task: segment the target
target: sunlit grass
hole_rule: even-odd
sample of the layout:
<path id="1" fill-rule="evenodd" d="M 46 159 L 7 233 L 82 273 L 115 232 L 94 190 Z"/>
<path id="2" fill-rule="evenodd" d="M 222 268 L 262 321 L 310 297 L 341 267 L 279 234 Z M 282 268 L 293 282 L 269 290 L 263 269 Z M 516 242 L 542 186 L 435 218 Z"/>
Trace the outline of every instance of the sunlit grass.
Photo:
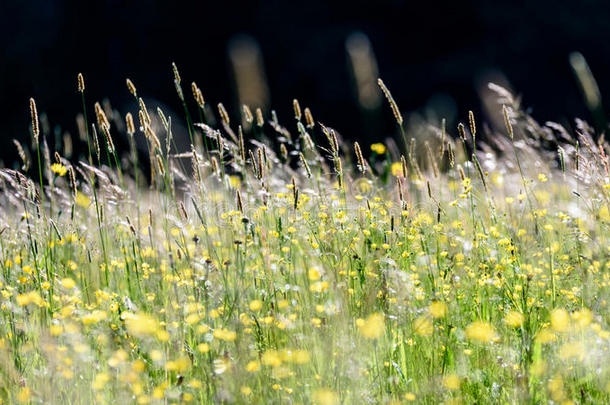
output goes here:
<path id="1" fill-rule="evenodd" d="M 607 143 L 596 143 L 588 127 L 579 121 L 579 136 L 572 141 L 558 124 L 539 125 L 522 111 L 509 93 L 497 86 L 499 123 L 505 110 L 506 127 L 478 134 L 473 114 L 452 138 L 444 129 L 426 128 L 428 139 L 412 141 L 395 102 L 383 86 L 408 147 L 381 139 L 352 149 L 334 130 L 318 123 L 294 101 L 296 121 L 283 128 L 273 114 L 269 120 L 245 107 L 243 119 L 229 116 L 220 104 L 219 121 L 193 83 L 194 101 L 185 99 L 175 65 L 175 84 L 185 110 L 191 148 L 177 151 L 171 132 L 172 118 L 139 102 L 139 128 L 97 104 L 95 125 L 83 120 L 82 137 L 89 153 L 80 159 L 52 155 L 33 115 L 37 160 L 27 172 L 0 170 L 0 399 L 8 403 L 377 403 L 606 403 L 610 401 L 609 330 L 610 236 L 610 185 Z M 125 137 L 132 147 L 123 157 L 113 147 L 112 137 Z M 148 156 L 136 154 L 136 140 L 146 141 Z M 85 107 L 85 86 L 81 75 L 78 82 Z M 135 85 L 129 80 L 129 91 L 136 97 Z"/>

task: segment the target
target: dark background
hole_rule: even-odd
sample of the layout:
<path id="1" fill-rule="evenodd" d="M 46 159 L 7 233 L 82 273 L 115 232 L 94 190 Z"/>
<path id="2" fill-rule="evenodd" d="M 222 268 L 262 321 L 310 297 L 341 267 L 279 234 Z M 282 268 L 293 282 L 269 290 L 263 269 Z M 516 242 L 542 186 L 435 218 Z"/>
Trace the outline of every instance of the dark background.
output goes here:
<path id="1" fill-rule="evenodd" d="M 383 138 L 395 129 L 388 106 L 383 104 L 382 118 L 373 131 L 357 118 L 360 112 L 351 82 L 344 40 L 356 30 L 369 36 L 378 64 L 379 74 L 390 88 L 403 111 L 419 110 L 441 94 L 455 106 L 449 117 L 450 126 L 466 118 L 467 109 L 481 110 L 477 88 L 490 71 L 501 72 L 538 119 L 568 122 L 575 116 L 590 118 L 567 59 L 571 51 L 580 51 L 585 56 L 599 84 L 602 96 L 610 94 L 610 4 L 603 1 L 454 1 L 450 2 L 389 0 L 337 2 L 319 0 L 297 1 L 278 0 L 258 1 L 147 1 L 105 0 L 89 1 L 47 0 L 0 0 L 0 159 L 11 167 L 17 156 L 10 139 L 28 140 L 28 99 L 35 96 L 40 110 L 47 113 L 51 124 L 76 134 L 75 116 L 80 110 L 80 100 L 76 90 L 76 73 L 85 74 L 90 112 L 94 101 L 107 97 L 123 115 L 132 100 L 124 85 L 126 76 L 135 81 L 140 94 L 164 101 L 170 109 L 181 111 L 172 80 L 171 61 L 179 65 L 188 97 L 190 81 L 196 80 L 211 106 L 222 100 L 234 115 L 238 107 L 232 70 L 227 53 L 227 43 L 235 34 L 246 33 L 260 43 L 272 103 L 283 123 L 290 124 L 292 97 L 311 107 L 316 119 L 335 127 L 346 137 L 369 143 Z"/>

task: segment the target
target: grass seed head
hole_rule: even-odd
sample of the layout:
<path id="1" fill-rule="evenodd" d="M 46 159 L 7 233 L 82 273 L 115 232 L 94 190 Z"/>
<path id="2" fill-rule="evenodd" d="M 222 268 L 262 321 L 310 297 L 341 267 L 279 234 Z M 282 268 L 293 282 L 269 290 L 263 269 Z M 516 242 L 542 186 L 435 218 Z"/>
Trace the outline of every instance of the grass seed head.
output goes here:
<path id="1" fill-rule="evenodd" d="M 29 167 L 29 160 L 21 144 L 15 139 L 12 140 L 16 148 L 17 148 L 18 154 L 22 162 L 22 170 L 27 171 Z"/>
<path id="2" fill-rule="evenodd" d="M 264 120 L 262 110 L 259 108 L 257 108 L 256 111 L 256 119 L 257 125 L 258 127 L 262 127 L 264 124 Z"/>
<path id="3" fill-rule="evenodd" d="M 306 126 L 311 129 L 312 128 L 315 126 L 315 122 L 313 118 L 312 114 L 309 108 L 307 106 L 304 111 Z"/>
<path id="4" fill-rule="evenodd" d="M 243 132 L 241 125 L 238 128 L 239 153 L 243 163 L 246 159 L 245 150 L 245 144 Z"/>
<path id="5" fill-rule="evenodd" d="M 506 105 L 503 105 L 503 114 L 505 126 L 507 130 L 510 139 L 513 140 L 514 138 L 513 128 L 510 119 L 510 113 Z"/>
<path id="6" fill-rule="evenodd" d="M 218 108 L 219 114 L 224 125 L 228 126 L 230 123 L 230 119 L 228 114 L 223 104 L 222 103 L 218 103 Z"/>
<path id="7" fill-rule="evenodd" d="M 461 123 L 459 123 L 457 129 L 458 127 L 458 133 L 460 137 L 460 139 L 464 142 L 466 142 L 467 138 L 466 137 L 465 128 L 463 124 Z"/>
<path id="8" fill-rule="evenodd" d="M 77 77 L 78 91 L 78 92 L 83 93 L 85 89 L 85 85 L 84 78 L 82 74 L 83 73 L 78 73 Z"/>
<path id="9" fill-rule="evenodd" d="M 237 210 L 242 213 L 244 212 L 243 203 L 240 191 L 238 190 L 236 190 L 236 202 Z"/>
<path id="10" fill-rule="evenodd" d="M 174 80 L 179 84 L 181 84 L 181 78 L 177 67 L 175 63 L 173 61 L 172 63 L 172 68 L 174 76 Z"/>
<path id="11" fill-rule="evenodd" d="M 100 150 L 99 141 L 95 124 L 93 123 L 91 124 L 92 128 L 92 140 L 93 146 L 97 157 L 98 163 L 100 159 Z"/>
<path id="12" fill-rule="evenodd" d="M 99 102 L 96 102 L 94 106 L 97 119 L 98 126 L 102 128 L 105 126 L 109 128 L 110 128 L 110 123 L 104 110 Z"/>
<path id="13" fill-rule="evenodd" d="M 35 142 L 37 145 L 40 132 L 38 114 L 36 104 L 34 99 L 32 98 L 31 97 L 29 101 L 30 105 L 31 118 L 32 126 L 32 132 L 34 136 Z"/>
<path id="14" fill-rule="evenodd" d="M 300 121 L 302 116 L 301 109 L 300 105 L 297 99 L 293 99 L 293 108 L 296 120 Z"/>
<path id="15" fill-rule="evenodd" d="M 195 82 L 192 82 L 191 86 L 193 94 L 193 96 L 199 107 L 199 108 L 203 109 L 205 105 L 205 101 L 203 97 L 202 93 L 200 89 Z"/>
<path id="16" fill-rule="evenodd" d="M 78 189 L 77 191 L 76 177 L 75 172 L 73 166 L 69 166 L 68 168 L 68 172 L 70 184 L 70 188 L 72 192 L 72 196 L 74 201 L 76 201 L 77 195 Z"/>
<path id="17" fill-rule="evenodd" d="M 403 118 L 398 107 L 389 90 L 380 77 L 377 82 L 382 91 L 386 98 L 389 103 L 396 120 L 401 127 L 403 123 Z"/>
<path id="18" fill-rule="evenodd" d="M 132 114 L 129 111 L 126 115 L 125 119 L 126 123 L 126 129 L 128 134 L 130 135 L 134 135 L 135 133 L 135 127 Z"/>
<path id="19" fill-rule="evenodd" d="M 126 84 L 129 92 L 135 97 L 137 98 L 137 91 L 135 86 L 133 82 L 128 78 L 126 80 Z"/>
<path id="20" fill-rule="evenodd" d="M 110 153 L 114 153 L 115 152 L 115 148 L 113 140 L 111 135 L 109 126 L 103 123 L 102 127 L 102 131 L 106 141 L 108 149 Z"/>
<path id="21" fill-rule="evenodd" d="M 311 178 L 312 175 L 311 170 L 303 153 L 299 153 L 299 158 L 306 172 L 307 177 L 310 178 Z"/>
<path id="22" fill-rule="evenodd" d="M 144 127 L 151 124 L 151 119 L 148 111 L 146 107 L 145 103 L 142 98 L 139 98 L 138 103 L 139 101 L 140 111 L 142 112 L 144 120 L 141 119 L 141 126 Z"/>
<path id="23" fill-rule="evenodd" d="M 254 118 L 250 109 L 248 105 L 244 104 L 242 107 L 244 118 L 247 123 L 250 124 L 253 122 Z"/>
<path id="24" fill-rule="evenodd" d="M 359 168 L 360 172 L 364 174 L 366 171 L 366 165 L 360 146 L 358 142 L 354 142 L 354 148 L 357 160 L 358 170 Z"/>

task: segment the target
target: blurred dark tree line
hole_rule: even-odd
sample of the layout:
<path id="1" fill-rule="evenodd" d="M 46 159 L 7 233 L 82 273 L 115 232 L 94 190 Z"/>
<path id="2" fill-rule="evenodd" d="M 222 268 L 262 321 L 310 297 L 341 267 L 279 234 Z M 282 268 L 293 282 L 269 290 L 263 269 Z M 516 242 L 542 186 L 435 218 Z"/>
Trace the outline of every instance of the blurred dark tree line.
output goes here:
<path id="1" fill-rule="evenodd" d="M 505 1 L 419 2 L 393 0 L 336 2 L 315 0 L 300 2 L 275 0 L 207 2 L 102 0 L 94 1 L 58 0 L 1 0 L 0 5 L 0 146 L 0 159 L 9 166 L 17 159 L 11 138 L 28 139 L 28 97 L 35 96 L 40 110 L 46 112 L 52 127 L 76 135 L 75 115 L 80 111 L 80 100 L 76 91 L 76 73 L 84 72 L 90 109 L 94 101 L 107 97 L 122 114 L 134 103 L 124 84 L 126 76 L 133 80 L 142 96 L 158 99 L 179 114 L 181 108 L 172 83 L 171 61 L 177 62 L 187 86 L 195 79 L 211 106 L 222 101 L 233 115 L 238 114 L 240 101 L 259 96 L 261 104 L 276 109 L 281 122 L 291 123 L 293 97 L 312 109 L 315 119 L 333 126 L 346 138 L 372 142 L 393 133 L 394 127 L 388 108 L 379 108 L 374 95 L 367 101 L 367 81 L 359 78 L 354 62 L 370 55 L 375 63 L 359 73 L 381 75 L 404 112 L 417 111 L 424 116 L 443 115 L 451 126 L 466 118 L 467 109 L 480 110 L 479 89 L 488 78 L 504 78 L 511 87 L 524 95 L 524 102 L 540 120 L 570 122 L 571 116 L 590 117 L 568 62 L 569 53 L 578 50 L 585 56 L 599 84 L 602 96 L 610 94 L 610 29 L 607 19 L 610 3 L 599 1 Z M 264 86 L 249 86 L 248 65 L 261 68 L 254 76 L 265 80 Z M 246 73 L 238 71 L 243 61 Z"/>

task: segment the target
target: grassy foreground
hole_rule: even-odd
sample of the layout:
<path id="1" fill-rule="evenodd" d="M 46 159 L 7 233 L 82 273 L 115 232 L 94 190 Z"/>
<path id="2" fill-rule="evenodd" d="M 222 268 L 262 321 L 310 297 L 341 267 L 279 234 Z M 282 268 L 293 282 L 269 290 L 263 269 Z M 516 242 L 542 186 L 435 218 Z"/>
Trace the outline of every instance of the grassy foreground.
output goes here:
<path id="1" fill-rule="evenodd" d="M 361 147 L 343 142 L 334 130 L 314 121 L 310 111 L 294 103 L 296 121 L 286 127 L 245 106 L 238 126 L 220 104 L 216 115 L 193 82 L 194 102 L 184 96 L 180 75 L 174 67 L 176 89 L 183 104 L 192 147 L 177 151 L 171 132 L 171 119 L 161 111 L 149 111 L 130 80 L 127 87 L 141 105 L 136 122 L 96 103 L 94 123 L 81 116 L 81 140 L 89 152 L 81 159 L 65 159 L 66 148 L 53 154 L 40 127 L 35 102 L 31 100 L 33 158 L 18 144 L 24 170 L 0 169 L 0 402 L 76 404 L 131 403 L 293 403 L 297 404 L 416 403 L 529 403 L 610 403 L 610 289 L 610 189 L 608 143 L 595 141 L 592 129 L 577 120 L 575 135 L 554 122 L 540 125 L 524 113 L 510 92 L 491 84 L 499 99 L 496 115 L 501 128 L 479 135 L 472 112 L 452 137 L 442 128 L 424 127 L 425 138 L 412 141 L 396 103 L 380 80 L 407 149 L 389 140 Z M 128 140 L 133 152 L 120 156 L 112 138 Z M 79 74 L 78 90 L 86 107 L 84 79 Z M 149 149 L 148 157 L 135 152 L 137 142 Z"/>

